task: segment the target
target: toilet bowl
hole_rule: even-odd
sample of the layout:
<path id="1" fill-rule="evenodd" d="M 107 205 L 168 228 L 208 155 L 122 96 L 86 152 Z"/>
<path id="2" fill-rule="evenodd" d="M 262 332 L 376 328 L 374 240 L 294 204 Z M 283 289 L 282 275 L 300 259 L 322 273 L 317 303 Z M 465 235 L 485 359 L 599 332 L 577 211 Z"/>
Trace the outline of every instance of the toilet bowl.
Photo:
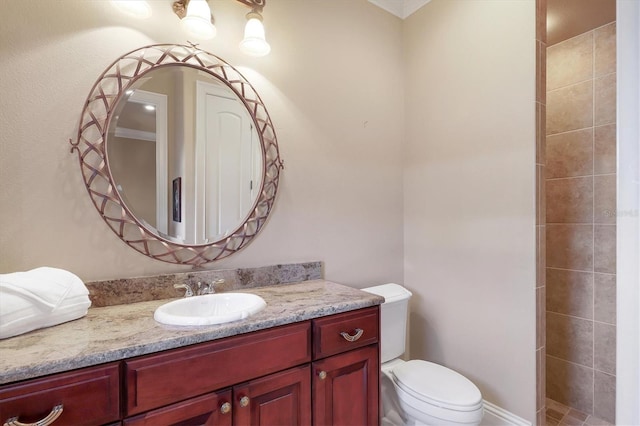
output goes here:
<path id="1" fill-rule="evenodd" d="M 382 358 L 381 375 L 382 426 L 456 425 L 479 425 L 483 416 L 483 400 L 479 389 L 466 377 L 446 367 L 423 360 L 404 361 L 400 357 L 405 351 L 406 322 L 410 292 L 403 287 L 396 284 L 387 284 L 361 289 L 384 297 L 385 301 L 381 306 L 381 354 Z"/>

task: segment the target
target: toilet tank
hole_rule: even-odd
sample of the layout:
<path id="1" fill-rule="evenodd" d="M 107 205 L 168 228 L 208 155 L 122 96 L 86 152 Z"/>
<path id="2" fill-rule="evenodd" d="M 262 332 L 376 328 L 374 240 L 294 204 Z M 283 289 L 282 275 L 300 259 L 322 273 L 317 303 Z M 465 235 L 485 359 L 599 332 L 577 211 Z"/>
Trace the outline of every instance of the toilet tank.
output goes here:
<path id="1" fill-rule="evenodd" d="M 381 306 L 381 362 L 386 362 L 401 356 L 405 352 L 406 336 L 406 329 L 408 309 L 408 303 L 412 293 L 405 288 L 397 284 L 390 283 L 361 289 L 361 290 L 384 297 L 385 301 Z"/>

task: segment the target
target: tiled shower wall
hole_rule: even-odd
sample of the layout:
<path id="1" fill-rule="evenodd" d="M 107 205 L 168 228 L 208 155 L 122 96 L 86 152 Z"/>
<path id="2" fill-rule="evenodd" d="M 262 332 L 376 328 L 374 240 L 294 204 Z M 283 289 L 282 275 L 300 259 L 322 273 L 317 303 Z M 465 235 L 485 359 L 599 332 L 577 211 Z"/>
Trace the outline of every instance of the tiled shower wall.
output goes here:
<path id="1" fill-rule="evenodd" d="M 616 77 L 615 22 L 546 48 L 547 50 L 546 219 L 546 397 L 615 424 L 615 373 L 616 316 L 615 303 L 616 281 L 616 125 Z"/>
<path id="2" fill-rule="evenodd" d="M 547 37 L 546 32 L 547 0 L 536 0 L 536 97 L 535 101 L 536 121 L 536 289 L 535 293 L 536 297 L 536 425 L 543 425 L 545 417 L 545 370 L 545 337 L 546 333 L 545 318 L 545 294 L 546 284 L 545 263 L 546 259 L 545 248 L 546 235 L 545 216 L 545 173 L 546 99 L 546 60 L 547 50 L 546 45 Z"/>

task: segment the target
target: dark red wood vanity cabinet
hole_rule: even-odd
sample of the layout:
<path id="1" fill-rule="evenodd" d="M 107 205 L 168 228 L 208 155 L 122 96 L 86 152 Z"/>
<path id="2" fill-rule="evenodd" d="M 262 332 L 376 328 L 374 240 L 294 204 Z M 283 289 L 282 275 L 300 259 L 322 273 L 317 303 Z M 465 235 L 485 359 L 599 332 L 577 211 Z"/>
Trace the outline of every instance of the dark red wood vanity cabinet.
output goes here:
<path id="1" fill-rule="evenodd" d="M 376 306 L 266 330 L 125 361 L 126 401 L 127 415 L 134 417 L 125 419 L 125 425 L 201 424 L 242 426 L 257 425 L 271 426 L 278 425 L 378 425 L 379 375 L 379 308 Z M 184 408 L 206 391 L 211 403 L 200 411 Z M 195 412 L 205 422 L 191 423 Z M 177 421 L 178 413 L 184 413 L 184 417 Z"/>
<path id="2" fill-rule="evenodd" d="M 309 321 L 269 329 L 137 358 L 125 361 L 126 414 L 125 425 L 162 425 L 185 424 L 226 425 L 273 425 L 277 424 L 298 425 L 310 424 L 311 414 L 310 409 L 311 391 L 309 365 L 311 358 L 311 326 Z M 203 393 L 208 395 L 209 405 L 198 405 L 199 409 L 189 408 Z"/>
<path id="3" fill-rule="evenodd" d="M 313 320 L 314 353 L 312 389 L 313 395 L 313 417 L 315 426 L 330 425 L 379 425 L 379 410 L 378 406 L 379 396 L 379 307 L 374 307 Z"/>
<path id="4" fill-rule="evenodd" d="M 113 363 L 94 367 L 86 368 L 3 386 L 0 387 L 0 422 L 10 424 L 10 419 L 15 419 L 14 422 L 35 423 L 43 419 L 58 416 L 53 424 L 66 425 L 98 425 L 116 422 L 121 418 L 120 401 L 120 363 Z"/>
<path id="5" fill-rule="evenodd" d="M 119 362 L 73 371 L 0 387 L 0 423 L 18 415 L 19 422 L 34 422 L 42 419 L 58 404 L 64 404 L 63 412 L 55 424 L 70 425 L 99 425 L 121 421 L 125 426 L 198 425 L 235 426 L 378 425 L 379 335 L 379 310 L 377 306 L 235 336 L 129 359 Z"/>

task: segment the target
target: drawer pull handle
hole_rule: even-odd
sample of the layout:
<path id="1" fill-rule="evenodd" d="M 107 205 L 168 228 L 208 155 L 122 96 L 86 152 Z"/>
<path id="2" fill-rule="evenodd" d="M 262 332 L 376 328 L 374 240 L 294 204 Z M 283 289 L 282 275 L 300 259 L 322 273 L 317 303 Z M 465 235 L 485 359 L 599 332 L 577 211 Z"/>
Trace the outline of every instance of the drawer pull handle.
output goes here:
<path id="1" fill-rule="evenodd" d="M 52 424 L 62 414 L 63 410 L 63 404 L 58 405 L 54 406 L 50 413 L 42 419 L 34 423 L 23 423 L 18 421 L 18 417 L 13 417 L 8 419 L 4 424 L 4 426 L 47 426 Z"/>
<path id="2" fill-rule="evenodd" d="M 220 408 L 220 412 L 223 414 L 228 414 L 231 410 L 231 404 L 228 402 L 226 402 L 222 404 Z"/>
<path id="3" fill-rule="evenodd" d="M 357 332 L 353 335 L 348 334 L 350 333 L 344 332 L 340 332 L 340 334 L 343 338 L 349 342 L 354 342 L 358 340 L 363 334 L 364 330 L 356 327 L 355 332 Z"/>
<path id="4" fill-rule="evenodd" d="M 326 371 L 320 371 L 318 374 L 318 375 L 321 380 L 325 380 L 327 376 L 327 375 Z"/>
<path id="5" fill-rule="evenodd" d="M 250 401 L 249 397 L 245 396 L 243 396 L 240 400 L 240 406 L 243 407 L 247 407 L 249 405 L 249 401 Z"/>

